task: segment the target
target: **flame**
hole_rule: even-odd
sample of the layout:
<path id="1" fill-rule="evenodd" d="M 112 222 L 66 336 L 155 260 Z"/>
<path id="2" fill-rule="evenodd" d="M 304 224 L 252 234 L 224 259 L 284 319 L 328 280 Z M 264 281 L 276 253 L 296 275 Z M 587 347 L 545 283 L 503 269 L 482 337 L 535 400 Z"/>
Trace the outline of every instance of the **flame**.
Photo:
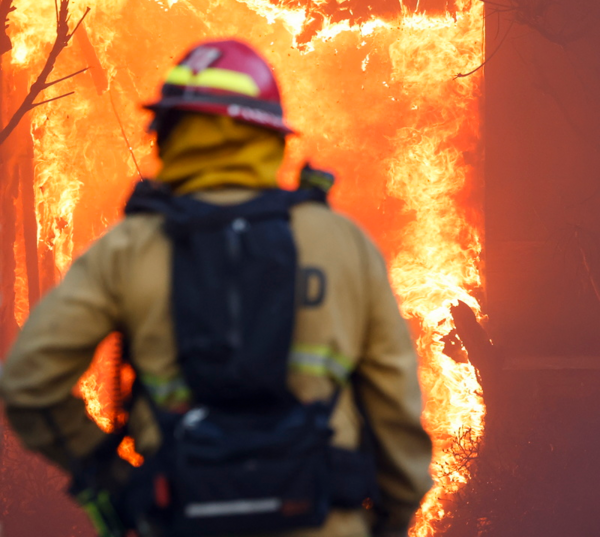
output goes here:
<path id="1" fill-rule="evenodd" d="M 126 437 L 120 445 L 118 449 L 118 454 L 124 459 L 128 460 L 133 466 L 138 467 L 142 465 L 144 461 L 143 457 L 136 453 L 134 440 L 130 437 Z"/>
<path id="2" fill-rule="evenodd" d="M 109 433 L 114 430 L 114 425 L 111 413 L 107 412 L 108 405 L 103 404 L 100 395 L 105 389 L 105 387 L 96 371 L 90 369 L 79 382 L 78 389 L 86 401 L 87 410 L 89 414 L 103 431 Z M 101 363 L 106 364 L 107 360 L 99 359 Z M 102 356 L 101 351 L 98 356 Z M 101 364 L 98 369 L 102 368 Z"/>
<path id="3" fill-rule="evenodd" d="M 13 247 L 15 262 L 15 302 L 14 306 L 15 312 L 15 319 L 19 327 L 22 327 L 29 314 L 29 299 L 28 278 L 26 266 L 25 240 L 23 226 L 23 209 L 21 188 L 19 188 L 19 194 L 16 203 L 16 223 L 15 221 L 17 231 Z"/>
<path id="4" fill-rule="evenodd" d="M 185 47 L 204 37 L 241 35 L 263 51 L 279 76 L 291 124 L 303 135 L 288 142 L 288 156 L 282 172 L 282 182 L 290 185 L 306 155 L 336 170 L 341 180 L 332 198 L 336 206 L 357 216 L 379 238 L 391 263 L 391 278 L 404 314 L 418 324 L 418 348 L 421 358 L 421 380 L 426 396 L 424 422 L 434 438 L 435 460 L 432 469 L 436 485 L 424 502 L 411 533 L 419 537 L 431 536 L 446 513 L 446 502 L 469 480 L 469 468 L 461 452 L 477 449 L 483 434 L 485 410 L 475 372 L 470 364 L 457 364 L 443 354 L 442 338 L 453 328 L 449 307 L 459 299 L 481 314 L 475 297 L 481 286 L 479 267 L 482 222 L 469 206 L 477 186 L 480 127 L 479 102 L 483 80 L 481 70 L 468 77 L 454 78 L 481 65 L 483 52 L 483 3 L 475 0 L 455 0 L 452 11 L 436 13 L 413 12 L 404 6 L 396 16 L 377 14 L 376 4 L 362 20 L 324 0 L 93 0 L 70 3 L 74 22 L 88 5 L 92 10 L 80 31 L 85 32 L 90 46 L 81 35 L 61 55 L 51 78 L 55 80 L 89 66 L 91 71 L 46 90 L 41 99 L 50 99 L 74 90 L 75 94 L 34 109 L 30 118 L 35 157 L 35 185 L 39 243 L 54 255 L 55 279 L 60 278 L 76 255 L 118 218 L 125 195 L 140 173 L 151 175 L 156 166 L 152 138 L 143 131 L 148 118 L 138 104 L 153 98 L 166 70 Z M 56 32 L 53 0 L 15 0 L 9 31 L 13 46 L 11 61 L 13 70 L 27 71 L 32 81 L 40 70 Z M 114 360 L 114 351 L 107 343 L 79 387 L 91 415 L 107 431 L 112 425 L 106 374 Z M 120 450 L 130 461 L 139 463 L 130 440 Z M 24 262 L 17 262 L 17 285 L 26 289 Z M 26 314 L 24 291 L 18 292 L 20 319 Z M 23 259 L 20 234 L 15 245 L 15 258 Z M 374 203 L 382 208 L 375 216 L 366 209 Z"/>
<path id="5" fill-rule="evenodd" d="M 277 21 L 281 21 L 290 34 L 296 37 L 302 32 L 307 22 L 307 12 L 305 7 L 302 7 L 300 3 L 294 8 L 283 8 L 276 6 L 269 2 L 264 0 L 236 0 L 245 4 L 253 11 L 266 19 L 268 25 L 272 25 Z"/>
<path id="6" fill-rule="evenodd" d="M 482 61 L 483 28 L 483 4 L 462 2 L 453 18 L 449 13 L 439 17 L 416 15 L 405 20 L 403 37 L 390 47 L 394 77 L 402 82 L 403 98 L 411 102 L 411 121 L 396 134 L 399 151 L 390 161 L 389 193 L 405 201 L 407 211 L 412 211 L 413 219 L 404 230 L 403 251 L 393 260 L 391 272 L 393 284 L 402 299 L 402 309 L 405 316 L 419 320 L 421 331 L 417 344 L 421 358 L 421 381 L 427 396 L 424 420 L 435 441 L 433 472 L 435 487 L 425 499 L 411 536 L 425 537 L 435 532 L 435 523 L 445 516 L 442 500 L 456 493 L 469 479 L 469 461 L 464 455 L 475 453 L 483 435 L 485 411 L 476 372 L 471 364 L 459 364 L 443 354 L 442 337 L 454 329 L 449 307 L 460 299 L 480 315 L 480 306 L 472 294 L 481 288 L 479 268 L 481 249 L 479 233 L 481 222 L 472 221 L 458 202 L 466 187 L 474 184 L 474 171 L 465 156 L 477 152 L 479 136 L 478 108 L 482 82 L 482 74 L 454 79 L 453 75 L 470 71 Z"/>
<path id="7" fill-rule="evenodd" d="M 458 202 L 466 187 L 473 184 L 473 168 L 465 157 L 477 151 L 479 138 L 478 108 L 482 76 L 476 76 L 453 79 L 453 74 L 463 72 L 480 61 L 472 40 L 481 47 L 481 28 L 482 9 L 478 3 L 456 21 L 447 15 L 438 19 L 419 17 L 409 21 L 413 32 L 390 47 L 394 77 L 402 83 L 402 98 L 411 103 L 410 124 L 398 131 L 396 141 L 400 151 L 389 161 L 388 192 L 406 202 L 406 211 L 413 212 L 415 218 L 403 232 L 406 238 L 402 243 L 411 249 L 403 252 L 394 263 L 393 276 L 397 286 L 402 290 L 404 313 L 423 319 L 433 314 L 432 324 L 448 316 L 447 304 L 460 299 L 479 312 L 477 301 L 468 293 L 480 287 L 479 258 L 481 247 L 478 231 L 479 222 L 470 221 Z M 414 54 L 419 49 L 430 50 L 436 54 Z"/>

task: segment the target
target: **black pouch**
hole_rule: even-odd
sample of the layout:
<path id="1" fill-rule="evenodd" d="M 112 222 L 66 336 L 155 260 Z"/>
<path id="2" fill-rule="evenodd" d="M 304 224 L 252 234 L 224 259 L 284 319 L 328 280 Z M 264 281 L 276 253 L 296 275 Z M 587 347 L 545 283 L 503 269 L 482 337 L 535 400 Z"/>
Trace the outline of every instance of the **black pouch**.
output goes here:
<path id="1" fill-rule="evenodd" d="M 334 447 L 330 447 L 331 452 L 332 478 L 332 505 L 337 508 L 346 509 L 357 509 L 364 505 L 366 500 L 375 505 L 379 501 L 379 496 L 374 459 L 372 453 L 358 450 L 354 451 Z"/>
<path id="2" fill-rule="evenodd" d="M 257 420 L 255 414 L 251 417 L 224 415 L 202 408 L 196 408 L 186 414 L 176 429 L 173 475 L 171 479 L 174 509 L 171 514 L 170 534 L 175 537 L 187 537 L 255 533 L 257 528 L 262 532 L 277 532 L 322 525 L 329 511 L 331 494 L 330 487 L 331 463 L 328 445 L 331 432 L 327 424 L 329 412 L 325 405 L 318 404 L 307 406 L 297 404 L 283 415 L 273 419 Z"/>

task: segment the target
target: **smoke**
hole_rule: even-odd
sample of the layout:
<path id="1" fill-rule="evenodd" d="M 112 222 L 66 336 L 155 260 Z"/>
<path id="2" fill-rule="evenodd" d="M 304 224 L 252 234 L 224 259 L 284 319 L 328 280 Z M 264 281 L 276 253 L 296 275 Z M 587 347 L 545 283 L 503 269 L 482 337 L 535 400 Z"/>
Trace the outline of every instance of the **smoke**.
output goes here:
<path id="1" fill-rule="evenodd" d="M 595 0 L 509 0 L 506 8 L 513 12 L 514 21 L 530 26 L 551 42 L 564 46 L 572 42 L 577 41 L 597 28 L 598 19 L 600 15 L 600 4 Z"/>

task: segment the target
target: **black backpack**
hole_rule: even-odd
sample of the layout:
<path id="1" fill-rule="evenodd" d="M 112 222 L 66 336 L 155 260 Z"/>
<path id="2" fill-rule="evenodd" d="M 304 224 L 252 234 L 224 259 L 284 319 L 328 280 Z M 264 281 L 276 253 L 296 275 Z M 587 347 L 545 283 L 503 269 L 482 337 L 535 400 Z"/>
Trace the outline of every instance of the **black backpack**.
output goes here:
<path id="1" fill-rule="evenodd" d="M 149 526 L 162 528 L 168 537 L 188 537 L 269 533 L 321 526 L 332 506 L 358 508 L 367 496 L 376 496 L 371 456 L 330 447 L 331 431 L 328 424 L 337 396 L 327 403 L 302 404 L 287 389 L 286 382 L 296 305 L 297 252 L 289 223 L 291 206 L 308 201 L 326 202 L 325 192 L 317 187 L 295 191 L 266 190 L 250 201 L 232 206 L 216 206 L 188 196 L 174 196 L 161 185 L 146 181 L 139 183 L 126 208 L 126 214 L 159 213 L 165 216 L 164 231 L 173 244 L 172 295 L 178 358 L 186 383 L 193 395 L 193 408 L 183 415 L 170 413 L 152 405 L 164 439 L 160 452 L 138 470 L 120 501 L 119 511 L 131 527 Z M 156 502 L 155 487 L 158 477 L 168 483 L 169 501 Z"/>

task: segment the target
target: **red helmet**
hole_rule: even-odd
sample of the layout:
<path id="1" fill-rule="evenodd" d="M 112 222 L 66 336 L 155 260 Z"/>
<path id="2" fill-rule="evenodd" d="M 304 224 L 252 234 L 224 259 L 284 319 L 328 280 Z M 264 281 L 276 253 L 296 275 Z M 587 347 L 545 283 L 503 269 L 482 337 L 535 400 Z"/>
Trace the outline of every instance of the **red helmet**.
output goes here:
<path id="1" fill-rule="evenodd" d="M 159 121 L 161 115 L 171 110 L 189 111 L 228 116 L 241 121 L 257 125 L 286 134 L 294 132 L 284 124 L 280 93 L 270 67 L 257 53 L 244 43 L 231 40 L 204 43 L 193 47 L 169 73 L 163 86 L 160 101 L 144 106 L 155 112 Z"/>

